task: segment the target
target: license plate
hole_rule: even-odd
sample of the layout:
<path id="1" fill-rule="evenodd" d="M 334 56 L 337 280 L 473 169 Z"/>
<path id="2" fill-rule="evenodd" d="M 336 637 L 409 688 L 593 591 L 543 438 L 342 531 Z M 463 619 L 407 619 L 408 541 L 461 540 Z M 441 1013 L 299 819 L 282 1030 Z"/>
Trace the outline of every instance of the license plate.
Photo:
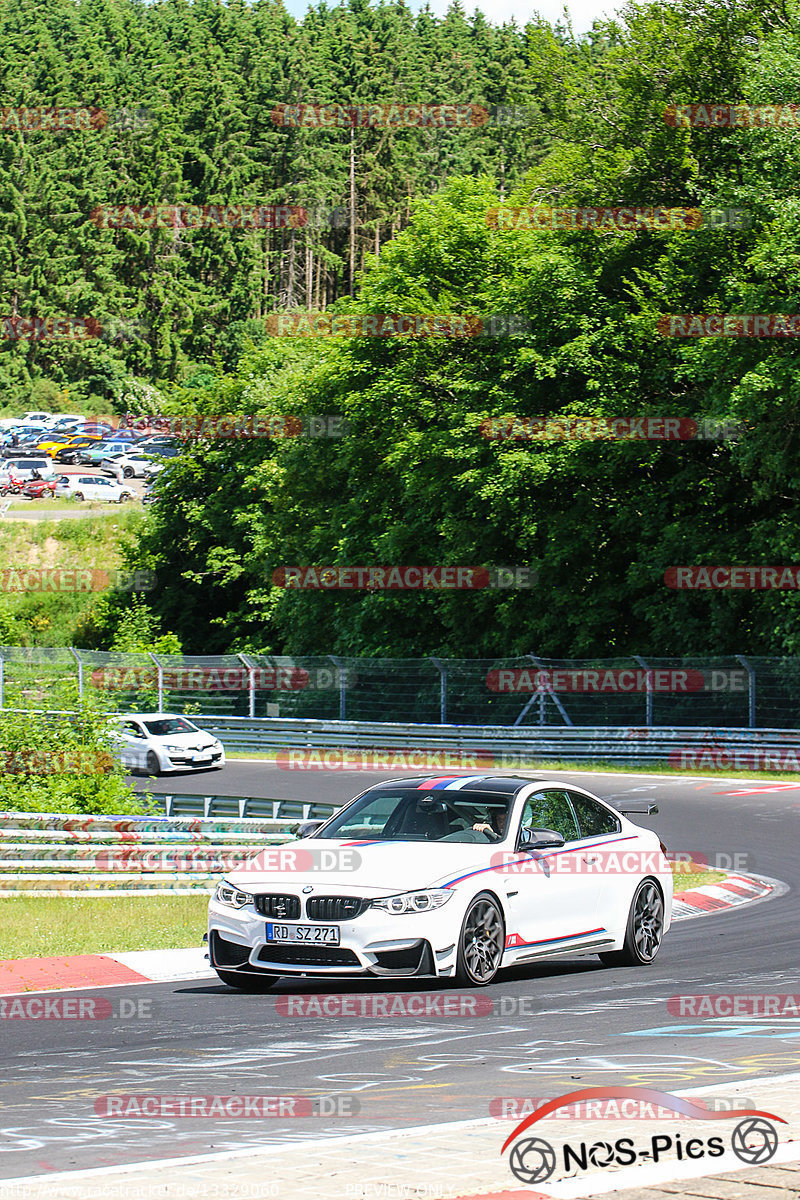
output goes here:
<path id="1" fill-rule="evenodd" d="M 195 754 L 193 757 L 193 762 L 211 762 L 211 755 L 207 755 Z"/>
<path id="2" fill-rule="evenodd" d="M 293 924 L 277 924 L 268 922 L 266 926 L 266 942 L 297 942 L 338 945 L 340 932 L 338 927 L 332 926 Z"/>

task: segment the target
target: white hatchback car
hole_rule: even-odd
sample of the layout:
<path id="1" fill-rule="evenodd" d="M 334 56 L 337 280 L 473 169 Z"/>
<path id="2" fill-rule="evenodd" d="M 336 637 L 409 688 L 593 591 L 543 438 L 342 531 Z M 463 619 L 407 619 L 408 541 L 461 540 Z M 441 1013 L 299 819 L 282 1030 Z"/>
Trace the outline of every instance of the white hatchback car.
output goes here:
<path id="1" fill-rule="evenodd" d="M 112 734 L 112 740 L 123 765 L 133 770 L 145 771 L 148 775 L 157 776 L 167 772 L 203 768 L 222 768 L 226 762 L 224 748 L 217 738 L 201 729 L 183 716 L 166 713 L 139 713 L 122 716 Z"/>
<path id="2" fill-rule="evenodd" d="M 270 987 L 280 976 L 451 977 L 470 987 L 491 984 L 499 969 L 551 958 L 596 955 L 608 966 L 652 963 L 671 922 L 674 877 L 656 833 L 638 826 L 585 789 L 557 780 L 513 776 L 474 775 L 396 779 L 373 786 L 325 821 L 300 826 L 300 840 L 266 849 L 233 868 L 217 888 L 209 907 L 209 957 L 222 982 L 251 992 Z M 652 804 L 625 811 L 650 813 L 658 809 Z"/>
<path id="3" fill-rule="evenodd" d="M 117 469 L 121 467 L 125 478 L 130 478 L 136 476 L 145 477 L 148 465 L 153 461 L 151 456 L 137 452 L 127 453 L 123 452 L 114 454 L 101 460 L 101 469 L 112 474 L 116 474 Z"/>
<path id="4" fill-rule="evenodd" d="M 54 492 L 57 497 L 68 497 L 78 501 L 87 500 L 98 500 L 121 503 L 134 497 L 130 488 L 118 485 L 102 475 L 80 473 L 72 475 L 63 475 L 59 479 Z"/>

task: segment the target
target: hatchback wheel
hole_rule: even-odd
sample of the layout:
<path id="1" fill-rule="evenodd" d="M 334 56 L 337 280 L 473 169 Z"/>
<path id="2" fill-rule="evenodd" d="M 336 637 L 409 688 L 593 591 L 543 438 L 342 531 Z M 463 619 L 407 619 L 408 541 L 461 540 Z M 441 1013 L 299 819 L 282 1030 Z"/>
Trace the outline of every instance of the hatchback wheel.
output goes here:
<path id="1" fill-rule="evenodd" d="M 500 966 L 505 944 L 505 929 L 503 916 L 497 901 L 487 893 L 481 893 L 471 902 L 464 919 L 458 943 L 456 978 L 460 983 L 470 986 L 485 986 L 492 982 Z"/>
<path id="2" fill-rule="evenodd" d="M 161 767 L 159 759 L 153 750 L 147 753 L 146 766 L 147 774 L 151 776 L 159 776 L 161 773 Z"/>
<path id="3" fill-rule="evenodd" d="M 84 501 L 85 497 L 82 492 L 76 492 L 74 495 L 74 499 L 78 501 Z"/>
<path id="4" fill-rule="evenodd" d="M 638 885 L 631 904 L 624 943 L 621 950 L 603 953 L 598 956 L 604 964 L 610 966 L 627 966 L 646 965 L 654 960 L 660 948 L 664 930 L 664 906 L 662 894 L 657 883 L 651 879 L 645 879 Z"/>

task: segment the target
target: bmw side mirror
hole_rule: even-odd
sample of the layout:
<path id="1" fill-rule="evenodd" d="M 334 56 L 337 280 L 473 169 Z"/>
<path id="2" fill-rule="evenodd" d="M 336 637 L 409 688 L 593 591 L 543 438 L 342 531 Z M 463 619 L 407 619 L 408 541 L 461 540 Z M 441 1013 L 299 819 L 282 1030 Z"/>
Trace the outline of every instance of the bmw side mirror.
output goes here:
<path id="1" fill-rule="evenodd" d="M 296 837 L 300 839 L 308 837 L 313 834 L 316 830 L 324 824 L 324 820 L 317 819 L 303 822 L 298 825 L 296 832 Z"/>
<path id="2" fill-rule="evenodd" d="M 564 846 L 566 840 L 556 831 L 544 829 L 534 830 L 523 826 L 519 834 L 517 849 L 532 852 L 536 852 L 552 848 L 560 848 Z"/>

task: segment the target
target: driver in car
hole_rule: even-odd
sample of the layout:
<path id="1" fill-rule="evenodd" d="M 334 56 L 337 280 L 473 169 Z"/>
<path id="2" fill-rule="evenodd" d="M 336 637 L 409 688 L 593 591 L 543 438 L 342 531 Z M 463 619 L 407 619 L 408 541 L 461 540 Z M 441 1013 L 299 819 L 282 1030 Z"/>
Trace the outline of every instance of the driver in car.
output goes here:
<path id="1" fill-rule="evenodd" d="M 472 827 L 473 831 L 484 833 L 491 841 L 499 841 L 504 837 L 508 818 L 508 809 L 502 809 L 493 811 L 490 815 L 491 824 L 484 822 L 475 823 Z"/>

